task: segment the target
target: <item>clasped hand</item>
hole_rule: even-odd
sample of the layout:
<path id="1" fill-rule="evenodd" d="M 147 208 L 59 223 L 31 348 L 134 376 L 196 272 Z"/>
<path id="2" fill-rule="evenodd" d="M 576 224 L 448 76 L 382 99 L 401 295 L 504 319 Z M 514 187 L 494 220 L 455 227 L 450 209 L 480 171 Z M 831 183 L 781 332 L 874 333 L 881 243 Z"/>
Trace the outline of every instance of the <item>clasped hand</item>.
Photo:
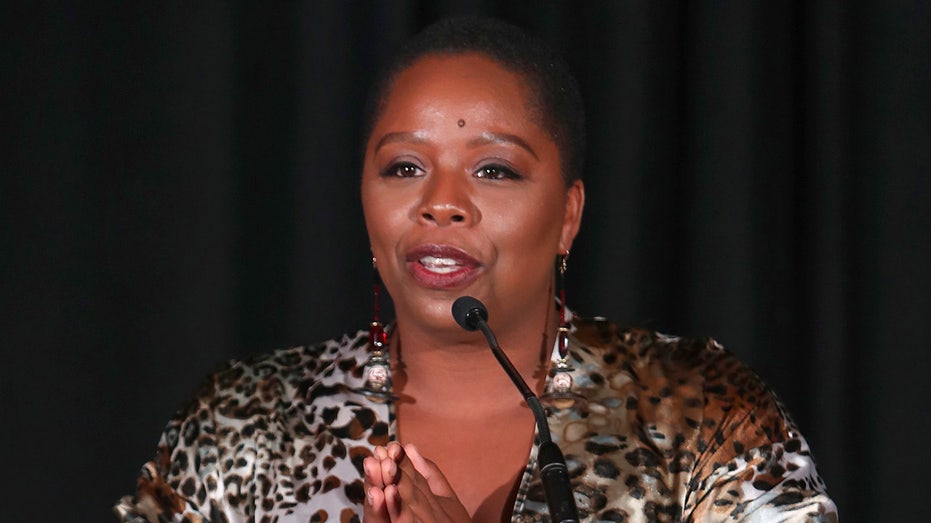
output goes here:
<path id="1" fill-rule="evenodd" d="M 377 446 L 373 456 L 364 460 L 366 502 L 364 512 L 364 523 L 460 522 L 471 521 L 469 514 L 454 492 L 446 478 L 436 465 L 422 456 L 413 444 L 402 446 L 396 442 L 391 442 L 385 447 Z"/>

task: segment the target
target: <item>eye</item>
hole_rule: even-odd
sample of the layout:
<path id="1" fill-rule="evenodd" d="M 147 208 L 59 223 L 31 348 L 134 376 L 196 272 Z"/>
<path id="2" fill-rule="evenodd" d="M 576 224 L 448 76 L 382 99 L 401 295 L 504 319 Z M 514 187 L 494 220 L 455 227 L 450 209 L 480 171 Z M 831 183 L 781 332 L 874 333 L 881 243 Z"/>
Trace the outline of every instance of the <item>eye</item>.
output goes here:
<path id="1" fill-rule="evenodd" d="M 397 162 L 392 164 L 391 164 L 381 172 L 381 177 L 389 177 L 408 178 L 420 176 L 423 174 L 423 169 L 413 163 L 407 162 Z"/>
<path id="2" fill-rule="evenodd" d="M 509 168 L 498 164 L 489 164 L 481 167 L 475 174 L 475 177 L 492 180 L 519 180 L 523 178 L 520 174 Z"/>

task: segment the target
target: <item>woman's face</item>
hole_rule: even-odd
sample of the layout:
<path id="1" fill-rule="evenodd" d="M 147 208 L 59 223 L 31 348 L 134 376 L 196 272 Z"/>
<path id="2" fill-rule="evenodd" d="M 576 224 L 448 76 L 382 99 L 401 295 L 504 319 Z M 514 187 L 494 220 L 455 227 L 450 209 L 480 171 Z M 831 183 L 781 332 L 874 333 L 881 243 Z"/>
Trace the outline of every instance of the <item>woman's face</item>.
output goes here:
<path id="1" fill-rule="evenodd" d="M 533 117 L 521 78 L 481 54 L 424 57 L 398 75 L 367 144 L 362 182 L 362 199 L 371 246 L 381 276 L 394 301 L 398 318 L 431 329 L 458 329 L 451 317 L 450 306 L 458 296 L 471 295 L 483 301 L 490 311 L 491 323 L 505 326 L 552 305 L 553 257 L 568 250 L 578 229 L 585 198 L 581 181 L 567 189 L 561 173 L 559 149 Z"/>

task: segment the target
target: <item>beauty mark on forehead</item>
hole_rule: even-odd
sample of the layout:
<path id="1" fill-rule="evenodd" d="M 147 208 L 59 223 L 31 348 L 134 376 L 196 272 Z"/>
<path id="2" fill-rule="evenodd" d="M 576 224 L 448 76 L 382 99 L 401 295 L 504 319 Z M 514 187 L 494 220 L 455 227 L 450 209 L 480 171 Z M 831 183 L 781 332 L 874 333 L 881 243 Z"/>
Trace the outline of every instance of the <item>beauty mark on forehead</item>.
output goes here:
<path id="1" fill-rule="evenodd" d="M 458 127 L 462 128 L 463 127 L 464 127 L 466 123 L 465 120 L 461 119 L 459 119 L 457 123 Z"/>

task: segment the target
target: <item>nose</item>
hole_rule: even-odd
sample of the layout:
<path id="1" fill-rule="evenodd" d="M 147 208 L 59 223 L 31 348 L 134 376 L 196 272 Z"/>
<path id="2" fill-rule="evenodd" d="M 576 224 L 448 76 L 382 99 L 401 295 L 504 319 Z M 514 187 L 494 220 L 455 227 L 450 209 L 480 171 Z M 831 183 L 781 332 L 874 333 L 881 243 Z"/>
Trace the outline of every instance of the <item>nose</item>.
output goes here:
<path id="1" fill-rule="evenodd" d="M 433 172 L 424 185 L 424 192 L 417 213 L 417 219 L 423 222 L 439 226 L 462 225 L 469 225 L 475 222 L 478 217 L 478 212 L 473 204 L 468 183 L 463 176 L 450 172 Z"/>

